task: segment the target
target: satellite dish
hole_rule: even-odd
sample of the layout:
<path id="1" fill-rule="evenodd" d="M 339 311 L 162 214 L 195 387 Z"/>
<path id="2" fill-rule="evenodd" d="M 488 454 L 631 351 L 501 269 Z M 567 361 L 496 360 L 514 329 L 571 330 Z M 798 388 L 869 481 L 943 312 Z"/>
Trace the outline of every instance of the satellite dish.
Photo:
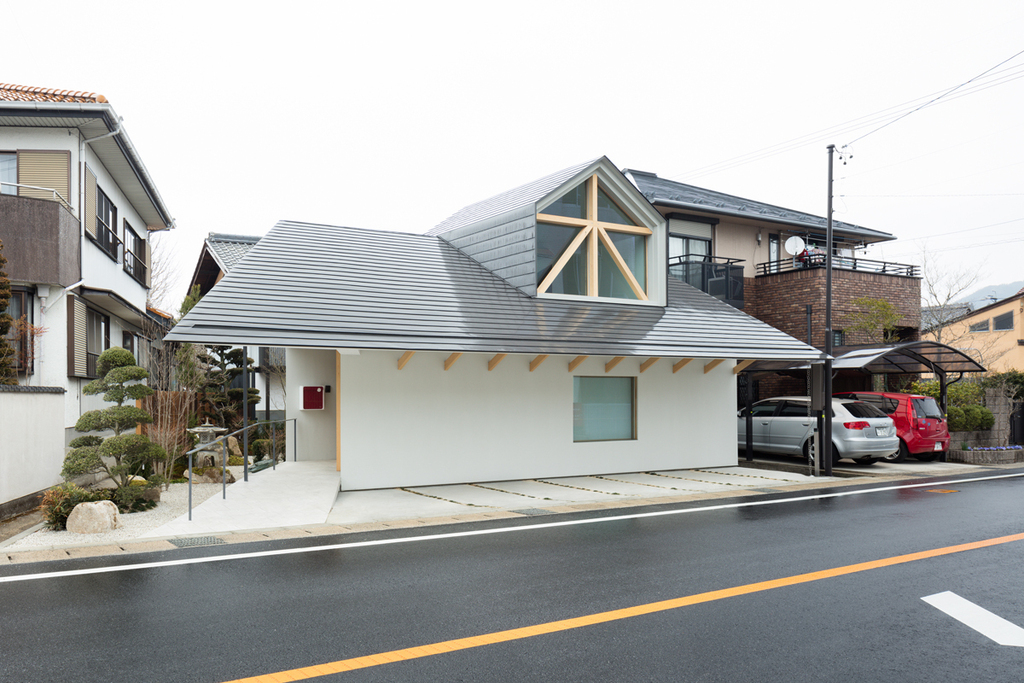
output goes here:
<path id="1" fill-rule="evenodd" d="M 789 254 L 794 255 L 800 254 L 805 248 L 805 244 L 802 238 L 798 236 L 791 236 L 785 243 L 785 248 Z"/>

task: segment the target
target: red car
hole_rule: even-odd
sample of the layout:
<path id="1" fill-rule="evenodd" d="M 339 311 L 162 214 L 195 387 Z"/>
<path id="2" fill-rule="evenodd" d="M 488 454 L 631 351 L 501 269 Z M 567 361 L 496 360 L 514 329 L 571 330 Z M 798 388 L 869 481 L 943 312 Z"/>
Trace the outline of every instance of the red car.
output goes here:
<path id="1" fill-rule="evenodd" d="M 947 421 L 935 399 L 926 396 L 900 393 L 863 391 L 836 393 L 834 397 L 860 400 L 874 405 L 891 417 L 894 421 L 900 441 L 900 451 L 884 459 L 893 462 L 902 462 L 910 455 L 921 461 L 931 461 L 940 456 L 944 456 L 949 447 L 949 435 Z"/>

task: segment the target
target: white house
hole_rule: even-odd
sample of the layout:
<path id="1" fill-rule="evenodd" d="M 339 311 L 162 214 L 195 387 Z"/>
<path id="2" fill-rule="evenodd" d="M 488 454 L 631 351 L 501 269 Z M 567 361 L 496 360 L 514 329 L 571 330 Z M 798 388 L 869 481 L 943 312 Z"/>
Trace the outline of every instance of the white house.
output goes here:
<path id="1" fill-rule="evenodd" d="M 606 157 L 556 173 L 464 209 L 424 235 L 283 222 L 263 237 L 167 336 L 172 341 L 286 347 L 289 416 L 298 418 L 291 435 L 300 459 L 334 460 L 344 490 L 727 465 L 736 464 L 736 376 L 747 364 L 760 359 L 821 361 L 819 351 L 668 275 L 668 222 Z"/>
<path id="2" fill-rule="evenodd" d="M 84 396 L 81 388 L 95 377 L 95 360 L 104 349 L 119 345 L 134 351 L 143 364 L 148 353 L 147 324 L 147 296 L 150 280 L 150 233 L 174 227 L 172 218 L 118 115 L 102 95 L 0 84 L 0 234 L 13 291 L 10 312 L 33 327 L 12 331 L 11 340 L 17 346 L 19 383 L 24 387 L 47 387 L 64 395 L 55 409 L 25 408 L 25 415 L 0 414 L 4 434 L 42 432 L 54 435 L 28 455 L 33 467 L 17 467 L 0 490 L 0 504 L 58 483 L 65 443 L 76 435 L 73 428 L 81 413 L 104 405 L 100 396 Z M 0 466 L 14 456 L 0 444 Z M 45 392 L 15 392 L 37 402 Z M 28 399 L 7 398 L 26 407 Z"/>

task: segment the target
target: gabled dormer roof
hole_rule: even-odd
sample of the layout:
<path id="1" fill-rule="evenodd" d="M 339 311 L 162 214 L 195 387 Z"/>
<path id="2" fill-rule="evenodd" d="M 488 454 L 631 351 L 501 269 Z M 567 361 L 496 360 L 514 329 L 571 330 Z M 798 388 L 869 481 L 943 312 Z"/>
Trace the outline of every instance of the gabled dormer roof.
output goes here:
<path id="1" fill-rule="evenodd" d="M 655 205 L 684 211 L 688 210 L 777 223 L 816 233 L 824 233 L 827 227 L 826 218 L 753 200 L 739 197 L 658 177 L 655 173 L 625 169 L 623 173 L 632 180 L 645 197 Z M 834 220 L 833 227 L 834 234 L 848 236 L 870 243 L 897 239 L 892 234 Z"/>
<path id="2" fill-rule="evenodd" d="M 188 289 L 199 284 L 201 295 L 205 295 L 222 277 L 238 264 L 261 238 L 257 236 L 239 235 L 216 233 L 210 233 L 205 241 L 194 273 Z"/>

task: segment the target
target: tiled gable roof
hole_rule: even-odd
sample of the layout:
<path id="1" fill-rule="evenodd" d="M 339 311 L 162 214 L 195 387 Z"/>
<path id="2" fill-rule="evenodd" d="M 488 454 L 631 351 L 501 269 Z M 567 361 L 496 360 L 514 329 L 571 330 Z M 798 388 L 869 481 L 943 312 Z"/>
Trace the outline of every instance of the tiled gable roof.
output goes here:
<path id="1" fill-rule="evenodd" d="M 0 101 L 57 102 L 96 103 L 107 103 L 107 99 L 103 95 L 89 92 L 52 89 L 37 87 L 0 83 Z"/>
<path id="2" fill-rule="evenodd" d="M 229 272 L 248 252 L 260 240 L 259 236 L 238 235 L 217 233 L 210 233 L 206 243 L 224 267 L 225 272 Z"/>

